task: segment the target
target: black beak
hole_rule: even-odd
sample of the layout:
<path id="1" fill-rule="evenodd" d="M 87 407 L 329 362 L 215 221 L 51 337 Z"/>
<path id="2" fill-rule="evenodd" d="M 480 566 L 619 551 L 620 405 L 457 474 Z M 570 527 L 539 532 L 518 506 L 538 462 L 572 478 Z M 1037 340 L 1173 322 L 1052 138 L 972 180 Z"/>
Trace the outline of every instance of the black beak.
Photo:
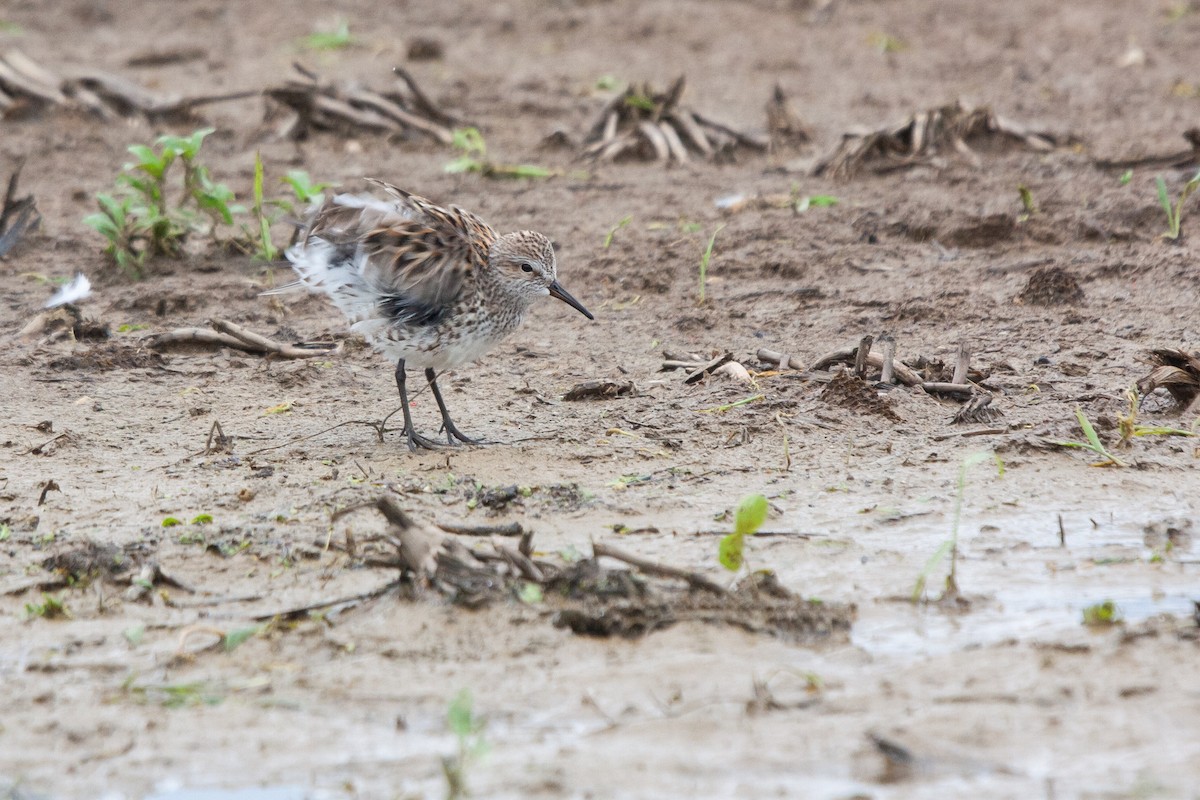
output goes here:
<path id="1" fill-rule="evenodd" d="M 590 320 L 595 320 L 594 316 L 577 300 L 556 280 L 548 287 L 550 295 L 564 302 L 584 315 Z"/>

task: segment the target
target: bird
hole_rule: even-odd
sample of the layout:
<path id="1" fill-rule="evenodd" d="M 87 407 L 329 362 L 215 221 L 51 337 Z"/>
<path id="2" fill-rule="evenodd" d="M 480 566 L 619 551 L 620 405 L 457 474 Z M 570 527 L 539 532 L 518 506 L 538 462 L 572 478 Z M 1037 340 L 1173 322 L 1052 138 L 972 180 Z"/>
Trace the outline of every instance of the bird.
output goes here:
<path id="1" fill-rule="evenodd" d="M 387 196 L 338 194 L 321 204 L 304 224 L 297 240 L 284 254 L 300 279 L 271 293 L 295 287 L 326 295 L 349 321 L 351 330 L 362 335 L 383 355 L 396 363 L 395 374 L 404 421 L 403 434 L 411 451 L 482 442 L 464 435 L 451 418 L 437 382 L 438 373 L 473 362 L 518 328 L 531 306 L 543 296 L 555 297 L 594 321 L 594 315 L 558 282 L 555 252 L 549 237 L 529 229 L 502 235 L 473 213 L 455 205 L 444 207 L 383 181 L 367 179 Z M 446 446 L 414 430 L 406 383 L 408 367 L 422 369 L 441 416 Z"/>

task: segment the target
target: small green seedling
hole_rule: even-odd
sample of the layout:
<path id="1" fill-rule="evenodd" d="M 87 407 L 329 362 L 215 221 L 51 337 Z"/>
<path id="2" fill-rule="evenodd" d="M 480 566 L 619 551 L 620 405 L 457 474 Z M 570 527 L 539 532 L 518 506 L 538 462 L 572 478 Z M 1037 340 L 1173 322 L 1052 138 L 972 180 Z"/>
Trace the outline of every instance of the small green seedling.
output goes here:
<path id="1" fill-rule="evenodd" d="M 186 136 L 165 135 L 158 138 L 152 146 L 137 144 L 127 148 L 136 160 L 125 165 L 115 181 L 115 192 L 97 194 L 98 213 L 89 215 L 82 220 L 106 239 L 105 253 L 130 277 L 141 278 L 145 259 L 159 255 L 178 258 L 183 252 L 183 244 L 192 233 L 206 233 L 214 237 L 219 224 L 232 225 L 234 215 L 246 210 L 235 203 L 234 193 L 227 186 L 213 181 L 207 167 L 199 162 L 198 157 L 203 141 L 215 129 L 205 128 Z M 174 164 L 182 165 L 181 189 L 178 202 L 171 203 L 168 198 L 175 193 Z"/>
<path id="2" fill-rule="evenodd" d="M 307 49 L 321 51 L 329 51 L 343 49 L 349 47 L 355 43 L 355 39 L 350 33 L 348 22 L 344 19 L 338 19 L 333 31 L 319 31 L 300 39 L 298 44 Z"/>
<path id="3" fill-rule="evenodd" d="M 837 197 L 830 195 L 812 195 L 797 198 L 792 205 L 793 210 L 797 213 L 801 213 L 805 212 L 811 208 L 832 207 L 838 205 L 840 201 Z"/>
<path id="4" fill-rule="evenodd" d="M 706 289 L 707 273 L 711 260 L 716 237 L 725 225 L 720 225 L 713 232 L 708 241 L 705 249 L 702 254 L 699 267 L 699 285 L 698 301 L 701 306 L 706 302 Z"/>
<path id="5" fill-rule="evenodd" d="M 1054 440 L 1050 443 L 1064 447 L 1085 449 L 1094 453 L 1104 460 L 1095 462 L 1091 466 L 1106 467 L 1110 466 L 1123 467 L 1128 465 L 1105 448 L 1092 424 L 1080 408 L 1075 408 L 1075 415 L 1087 441 L 1081 442 L 1066 440 Z"/>
<path id="6" fill-rule="evenodd" d="M 447 726 L 456 739 L 457 747 L 454 755 L 442 757 L 443 770 L 447 785 L 447 800 L 457 800 L 469 796 L 467 781 L 467 772 L 470 766 L 486 755 L 490 747 L 484 736 L 486 721 L 474 714 L 471 693 L 466 688 L 457 694 L 451 702 L 447 712 Z"/>
<path id="7" fill-rule="evenodd" d="M 222 643 L 226 652 L 231 652 L 251 638 L 258 635 L 267 629 L 267 625 L 264 624 L 236 629 L 222 635 Z"/>
<path id="8" fill-rule="evenodd" d="M 478 129 L 471 127 L 456 129 L 453 133 L 452 145 L 462 153 L 444 166 L 444 171 L 451 174 L 476 173 L 486 177 L 511 178 L 546 178 L 557 174 L 555 171 L 535 165 L 520 165 L 498 164 L 487 159 L 486 154 L 486 144 Z"/>
<path id="9" fill-rule="evenodd" d="M 43 593 L 40 603 L 26 603 L 25 608 L 27 618 L 60 619 L 70 619 L 72 615 L 62 598 Z"/>
<path id="10" fill-rule="evenodd" d="M 962 507 L 964 502 L 967 475 L 970 468 L 992 458 L 996 463 L 999 476 L 1003 478 L 1004 466 L 999 456 L 988 450 L 968 455 L 963 461 L 958 474 L 956 495 L 952 523 L 951 535 L 929 559 L 916 580 L 911 597 L 912 603 L 918 603 L 924 595 L 929 575 L 935 570 L 944 558 L 950 556 L 950 565 L 944 586 L 943 599 L 956 597 L 959 591 L 956 573 L 959 531 Z"/>
<path id="11" fill-rule="evenodd" d="M 1171 202 L 1165 182 L 1161 176 L 1156 176 L 1156 183 L 1158 199 L 1167 217 L 1167 231 L 1159 237 L 1171 241 L 1178 241 L 1182 233 L 1182 213 L 1184 204 L 1190 195 L 1200 187 L 1200 171 L 1185 184 L 1175 204 Z"/>
<path id="12" fill-rule="evenodd" d="M 1200 435 L 1196 430 L 1190 430 L 1165 426 L 1149 426 L 1138 424 L 1137 419 L 1138 410 L 1142 399 L 1136 385 L 1126 390 L 1126 394 L 1128 402 L 1128 410 L 1126 414 L 1118 415 L 1118 429 L 1120 436 L 1117 447 L 1128 448 L 1132 446 L 1132 440 L 1137 437 L 1150 436 L 1175 436 L 1194 437 Z"/>
<path id="13" fill-rule="evenodd" d="M 163 519 L 161 523 L 161 527 L 166 528 L 172 527 L 184 524 L 182 520 L 172 516 L 168 516 Z"/>
<path id="14" fill-rule="evenodd" d="M 1027 220 L 1038 212 L 1031 190 L 1026 185 L 1018 185 L 1018 192 L 1024 212 L 1020 217 L 1021 222 Z"/>
<path id="15" fill-rule="evenodd" d="M 738 572 L 744 564 L 745 538 L 756 533 L 766 521 L 769 509 L 768 500 L 761 494 L 752 494 L 743 499 L 736 510 L 735 517 L 734 532 L 721 539 L 718 550 L 718 561 L 728 570 Z"/>
<path id="16" fill-rule="evenodd" d="M 723 413 L 742 406 L 765 399 L 765 395 L 760 393 L 737 400 L 730 403 L 724 404 L 709 408 L 701 409 L 697 409 L 695 413 Z"/>
<path id="17" fill-rule="evenodd" d="M 1084 625 L 1091 627 L 1108 627 L 1119 623 L 1122 619 L 1121 611 L 1113 600 L 1107 600 L 1085 607 L 1082 612 L 1082 620 Z"/>
<path id="18" fill-rule="evenodd" d="M 207 513 L 202 513 L 195 516 L 189 523 L 193 525 L 204 525 L 213 523 L 214 519 L 212 515 Z"/>
<path id="19" fill-rule="evenodd" d="M 264 170 L 260 153 L 256 152 L 255 157 L 253 188 L 253 200 L 252 211 L 258 223 L 258 238 L 255 258 L 263 261 L 272 262 L 278 260 L 279 252 L 273 242 L 270 229 L 273 219 L 268 216 L 265 205 L 263 188 L 264 178 Z"/>
<path id="20" fill-rule="evenodd" d="M 1133 169 L 1128 169 L 1119 176 L 1118 182 L 1120 186 L 1125 186 L 1129 185 L 1133 178 L 1134 174 Z"/>
<path id="21" fill-rule="evenodd" d="M 611 245 L 617 231 L 630 224 L 633 218 L 632 214 L 623 218 L 614 226 L 609 230 L 603 241 L 602 247 L 607 250 Z"/>

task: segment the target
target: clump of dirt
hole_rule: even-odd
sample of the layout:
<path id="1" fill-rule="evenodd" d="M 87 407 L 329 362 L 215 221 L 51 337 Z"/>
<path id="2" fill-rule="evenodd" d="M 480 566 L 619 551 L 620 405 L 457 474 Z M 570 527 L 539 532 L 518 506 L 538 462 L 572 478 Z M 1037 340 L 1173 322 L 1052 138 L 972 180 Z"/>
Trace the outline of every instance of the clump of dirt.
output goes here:
<path id="1" fill-rule="evenodd" d="M 1036 270 L 1030 277 L 1026 286 L 1017 297 L 1017 302 L 1021 304 L 1051 307 L 1081 303 L 1084 298 L 1084 293 L 1075 276 L 1059 266 Z"/>
<path id="2" fill-rule="evenodd" d="M 876 389 L 864 380 L 847 371 L 843 370 L 835 374 L 820 395 L 821 399 L 830 404 L 842 407 L 856 412 L 876 414 L 890 420 L 899 421 L 899 417 L 885 401 L 881 399 Z"/>
<path id="3" fill-rule="evenodd" d="M 593 558 L 573 565 L 553 580 L 548 588 L 563 593 L 560 597 L 546 596 L 551 605 L 566 604 L 554 615 L 554 624 L 580 634 L 605 637 L 616 636 L 636 638 L 688 620 L 737 627 L 752 633 L 768 633 L 799 641 L 812 641 L 847 635 L 856 613 L 854 605 L 830 604 L 801 598 L 782 587 L 771 572 L 755 573 L 741 585 L 725 594 L 701 591 L 675 590 L 653 585 L 635 573 L 624 570 L 605 570 Z"/>
<path id="4" fill-rule="evenodd" d="M 103 371 L 137 369 L 160 367 L 166 363 L 165 358 L 158 353 L 141 348 L 117 343 L 109 343 L 51 359 L 47 364 L 48 368 L 58 371 Z"/>

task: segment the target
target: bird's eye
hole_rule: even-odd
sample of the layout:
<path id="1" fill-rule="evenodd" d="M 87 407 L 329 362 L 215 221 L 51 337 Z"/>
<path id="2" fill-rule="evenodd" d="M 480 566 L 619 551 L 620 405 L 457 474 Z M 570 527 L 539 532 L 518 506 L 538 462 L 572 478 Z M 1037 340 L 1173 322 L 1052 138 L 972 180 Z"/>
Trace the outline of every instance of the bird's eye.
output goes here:
<path id="1" fill-rule="evenodd" d="M 521 266 L 522 271 L 526 273 L 530 273 L 534 271 L 534 268 L 532 264 L 528 262 L 523 262 Z"/>

